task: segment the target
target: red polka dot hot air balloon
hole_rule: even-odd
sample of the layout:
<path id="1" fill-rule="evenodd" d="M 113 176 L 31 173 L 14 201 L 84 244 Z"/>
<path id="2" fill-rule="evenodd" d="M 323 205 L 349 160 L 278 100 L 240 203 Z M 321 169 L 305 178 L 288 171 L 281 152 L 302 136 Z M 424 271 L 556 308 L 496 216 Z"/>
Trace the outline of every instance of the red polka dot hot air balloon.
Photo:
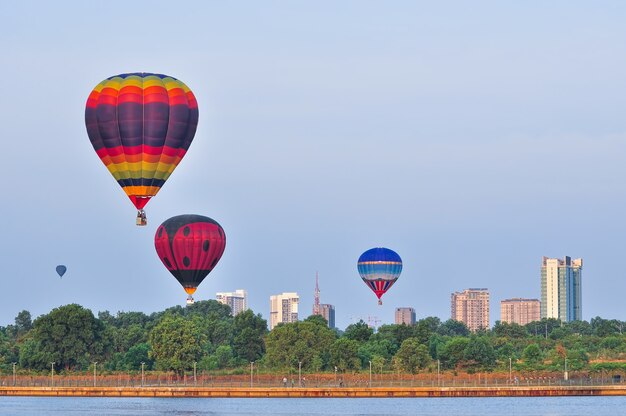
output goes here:
<path id="1" fill-rule="evenodd" d="M 213 219 L 199 215 L 188 214 L 172 217 L 165 221 L 158 227 L 155 237 L 155 247 L 158 255 L 165 266 L 184 288 L 188 295 L 187 303 L 191 305 L 194 301 L 192 296 L 198 286 L 213 269 L 220 259 L 225 249 L 226 237 L 223 228 Z"/>
<path id="2" fill-rule="evenodd" d="M 98 156 L 137 209 L 137 225 L 147 225 L 143 208 L 158 192 L 185 155 L 195 135 L 199 116 L 197 101 L 191 90 L 180 80 L 167 75 L 148 73 L 126 73 L 107 78 L 95 87 L 89 96 L 86 104 L 85 121 L 89 138 Z"/>

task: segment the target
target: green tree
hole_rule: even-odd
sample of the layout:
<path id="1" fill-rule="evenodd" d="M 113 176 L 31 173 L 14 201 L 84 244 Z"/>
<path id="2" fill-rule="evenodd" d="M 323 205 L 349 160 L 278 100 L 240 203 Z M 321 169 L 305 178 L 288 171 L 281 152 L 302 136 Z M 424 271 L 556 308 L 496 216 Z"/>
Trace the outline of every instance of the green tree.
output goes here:
<path id="1" fill-rule="evenodd" d="M 145 363 L 145 369 L 151 369 L 153 365 L 154 361 L 150 357 L 150 345 L 147 343 L 140 343 L 131 347 L 124 355 L 121 364 L 123 369 L 129 371 L 136 370 L 141 368 L 141 362 Z"/>
<path id="2" fill-rule="evenodd" d="M 382 370 L 387 362 L 387 358 L 386 360 L 385 357 L 378 355 L 373 355 L 370 360 L 372 363 L 373 371 L 380 371 L 382 374 Z"/>
<path id="3" fill-rule="evenodd" d="M 469 342 L 469 339 L 464 337 L 455 337 L 450 339 L 444 344 L 439 344 L 439 348 L 437 352 L 437 355 L 443 367 L 449 369 L 453 369 L 462 364 L 465 357 L 465 350 Z"/>
<path id="4" fill-rule="evenodd" d="M 386 360 L 390 360 L 398 349 L 398 347 L 389 340 L 373 337 L 367 342 L 359 345 L 358 354 L 364 367 L 375 356 L 379 356 Z"/>
<path id="5" fill-rule="evenodd" d="M 131 312 L 118 312 L 116 316 L 112 321 L 113 325 L 119 328 L 124 328 L 134 326 L 143 328 L 151 322 L 152 322 L 151 318 L 145 314 L 141 312 Z M 106 319 L 104 315 L 102 316 Z"/>
<path id="6" fill-rule="evenodd" d="M 262 357 L 265 352 L 265 347 L 264 338 L 267 333 L 267 322 L 262 318 L 260 314 L 256 315 L 249 309 L 240 313 L 234 318 L 233 327 L 234 338 L 233 339 L 233 351 L 235 356 L 246 362 L 257 361 Z"/>
<path id="7" fill-rule="evenodd" d="M 198 327 L 194 321 L 180 316 L 165 315 L 161 320 L 151 331 L 149 335 L 149 341 L 151 348 L 149 356 L 155 360 L 156 368 L 162 370 L 173 370 L 179 373 L 192 367 L 194 361 L 198 361 L 202 354 L 203 348 L 207 342 L 207 337 Z"/>
<path id="8" fill-rule="evenodd" d="M 123 326 L 115 329 L 113 331 L 115 350 L 123 353 L 129 351 L 129 349 L 135 345 L 147 342 L 148 332 L 139 324 L 134 323 L 127 326 Z"/>
<path id="9" fill-rule="evenodd" d="M 527 365 L 531 367 L 535 367 L 543 362 L 543 355 L 541 350 L 538 344 L 534 343 L 529 345 L 522 351 L 522 359 Z"/>
<path id="10" fill-rule="evenodd" d="M 396 346 L 395 349 L 397 351 L 403 341 L 407 339 L 415 336 L 415 327 L 404 324 L 395 324 L 391 325 L 383 325 L 379 327 L 377 333 L 369 339 L 385 339 L 390 341 Z"/>
<path id="11" fill-rule="evenodd" d="M 562 340 L 572 334 L 572 332 L 570 328 L 566 326 L 560 326 L 562 327 L 555 328 L 551 330 L 549 337 L 554 340 Z"/>
<path id="12" fill-rule="evenodd" d="M 73 370 L 82 365 L 84 367 L 99 356 L 94 348 L 101 339 L 104 327 L 102 323 L 95 318 L 91 311 L 76 304 L 72 304 L 53 309 L 49 314 L 40 316 L 33 322 L 34 339 L 41 353 L 56 364 L 57 368 L 63 368 L 67 370 Z"/>
<path id="13" fill-rule="evenodd" d="M 265 358 L 268 365 L 273 368 L 288 369 L 298 368 L 298 362 L 302 363 L 303 369 L 312 370 L 315 363 L 316 367 L 319 362 L 316 357 L 322 360 L 323 367 L 328 366 L 330 346 L 336 338 L 335 332 L 326 325 L 317 320 L 311 320 L 278 325 L 266 336 L 266 353 Z"/>
<path id="14" fill-rule="evenodd" d="M 494 335 L 499 337 L 503 337 L 515 339 L 519 339 L 527 337 L 528 335 L 527 329 L 525 327 L 515 323 L 510 323 L 498 321 L 497 320 L 492 331 Z"/>
<path id="15" fill-rule="evenodd" d="M 469 336 L 470 332 L 467 326 L 462 322 L 450 319 L 440 325 L 437 331 L 438 334 L 446 336 L 453 336 L 451 337 L 460 336 Z"/>
<path id="16" fill-rule="evenodd" d="M 430 338 L 434 335 L 441 324 L 440 319 L 435 317 L 428 317 L 418 321 L 415 326 L 414 331 L 414 336 L 418 339 L 421 344 L 428 344 Z"/>
<path id="17" fill-rule="evenodd" d="M 32 329 L 32 321 L 30 312 L 26 310 L 21 310 L 23 311 L 19 312 L 15 319 L 16 336 L 19 338 L 23 336 Z"/>
<path id="18" fill-rule="evenodd" d="M 304 319 L 304 321 L 308 322 L 312 322 L 317 324 L 319 325 L 323 325 L 328 326 L 328 322 L 323 316 L 319 315 L 311 315 Z"/>
<path id="19" fill-rule="evenodd" d="M 337 366 L 339 370 L 343 371 L 350 370 L 356 370 L 361 367 L 361 362 L 358 356 L 359 343 L 355 340 L 342 337 L 336 340 L 330 347 L 330 361 L 333 365 Z"/>
<path id="20" fill-rule="evenodd" d="M 465 365 L 469 370 L 476 371 L 482 371 L 494 369 L 496 362 L 496 355 L 494 350 L 487 337 L 474 336 L 470 338 L 464 352 L 464 359 Z"/>
<path id="21" fill-rule="evenodd" d="M 221 369 L 226 368 L 230 366 L 234 357 L 233 352 L 230 346 L 226 345 L 221 345 L 217 347 L 217 348 L 214 354 L 217 368 Z"/>
<path id="22" fill-rule="evenodd" d="M 573 321 L 563 324 L 569 328 L 571 333 L 581 335 L 593 335 L 593 329 L 590 323 L 586 321 Z"/>
<path id="23" fill-rule="evenodd" d="M 550 334 L 555 328 L 560 328 L 562 324 L 559 319 L 551 318 L 544 318 L 539 321 L 531 322 L 525 325 L 526 328 L 529 334 L 542 337 L 547 338 Z"/>
<path id="24" fill-rule="evenodd" d="M 496 354 L 499 360 L 508 362 L 509 358 L 516 359 L 517 356 L 515 348 L 510 342 L 506 342 L 496 347 Z"/>
<path id="25" fill-rule="evenodd" d="M 420 344 L 418 338 L 408 338 L 403 341 L 398 352 L 393 356 L 397 366 L 404 372 L 414 373 L 414 374 L 430 365 L 431 359 L 427 346 L 423 344 Z"/>
<path id="26" fill-rule="evenodd" d="M 365 342 L 369 340 L 373 333 L 373 329 L 368 326 L 363 320 L 361 320 L 354 324 L 349 325 L 344 332 L 343 336 L 350 340 L 354 340 L 358 342 Z"/>
<path id="27" fill-rule="evenodd" d="M 617 334 L 621 335 L 625 328 L 622 322 L 617 320 L 609 320 L 597 317 L 591 319 L 590 325 L 596 335 L 600 337 L 604 337 Z"/>
<path id="28" fill-rule="evenodd" d="M 600 347 L 605 349 L 614 350 L 620 350 L 624 344 L 624 339 L 616 336 L 609 336 L 601 340 L 601 342 Z"/>
<path id="29" fill-rule="evenodd" d="M 7 335 L 2 331 L 0 331 L 0 368 L 4 364 L 9 364 L 16 361 L 19 355 L 19 351 L 15 342 L 9 339 Z"/>
<path id="30" fill-rule="evenodd" d="M 571 369 L 573 371 L 577 371 L 581 370 L 587 366 L 589 362 L 589 356 L 586 351 L 586 350 L 582 348 L 572 350 L 568 351 L 567 355 L 568 363 L 568 369 Z"/>
<path id="31" fill-rule="evenodd" d="M 43 352 L 40 343 L 31 337 L 30 337 L 20 344 L 19 349 L 19 363 L 20 367 L 36 370 L 41 370 L 49 368 L 50 364 L 53 360 L 51 355 Z"/>

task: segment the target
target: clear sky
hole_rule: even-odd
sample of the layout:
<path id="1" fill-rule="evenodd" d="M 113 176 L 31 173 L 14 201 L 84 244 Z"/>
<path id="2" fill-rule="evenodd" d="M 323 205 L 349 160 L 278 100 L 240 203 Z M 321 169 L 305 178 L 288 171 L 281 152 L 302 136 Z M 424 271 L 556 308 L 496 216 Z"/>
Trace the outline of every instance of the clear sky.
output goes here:
<path id="1" fill-rule="evenodd" d="M 0 325 L 9 324 L 25 308 L 35 317 L 63 304 L 78 303 L 92 310 L 155 312 L 185 302 L 186 294 L 156 256 L 153 241 L 156 226 L 171 216 L 192 212 L 216 219 L 227 232 L 227 247 L 220 263 L 196 291 L 196 300 L 213 299 L 216 292 L 247 289 L 251 308 L 268 319 L 271 294 L 294 291 L 301 295 L 301 317 L 311 314 L 315 276 L 319 272 L 322 302 L 334 304 L 339 328 L 369 316 L 391 324 L 395 306 L 413 306 L 419 317 L 450 318 L 450 293 L 475 286 L 491 289 L 491 322 L 499 319 L 499 300 L 512 297 L 540 297 L 540 257 L 583 257 L 583 316 L 626 319 L 624 263 L 626 242 L 626 2 L 564 1 L 393 1 L 238 2 L 234 1 L 110 1 L 0 2 L 0 122 L 3 232 L 1 240 Z M 194 91 L 200 106 L 199 128 L 187 155 L 159 193 L 147 206 L 148 227 L 135 227 L 135 209 L 95 154 L 84 127 L 84 106 L 90 90 L 106 77 L 127 72 L 156 72 L 178 77 Z M 377 245 L 392 248 L 404 259 L 403 274 L 379 305 L 356 271 L 359 254 Z M 54 271 L 57 264 L 67 264 L 67 274 L 60 280 Z"/>

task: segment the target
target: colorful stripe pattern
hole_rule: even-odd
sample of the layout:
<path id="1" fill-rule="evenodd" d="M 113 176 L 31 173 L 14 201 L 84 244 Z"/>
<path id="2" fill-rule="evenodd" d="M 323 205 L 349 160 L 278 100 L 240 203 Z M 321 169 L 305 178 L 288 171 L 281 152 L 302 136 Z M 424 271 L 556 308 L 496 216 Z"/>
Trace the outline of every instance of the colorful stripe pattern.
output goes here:
<path id="1" fill-rule="evenodd" d="M 220 259 L 225 249 L 226 237 L 223 229 L 217 222 L 210 218 L 199 215 L 180 215 L 171 218 L 162 223 L 157 229 L 155 237 L 155 247 L 158 255 L 165 266 L 178 281 L 189 295 L 193 294 L 198 286 L 213 269 Z"/>
<path id="2" fill-rule="evenodd" d="M 141 210 L 150 199 L 156 194 L 187 152 L 196 131 L 199 113 L 196 99 L 190 89 L 181 81 L 166 75 L 146 73 L 129 73 L 110 77 L 98 84 L 88 97 L 85 113 L 85 121 L 89 138 L 99 157 L 136 207 Z"/>
<path id="3" fill-rule="evenodd" d="M 358 260 L 357 267 L 359 273 L 362 279 L 374 292 L 379 299 L 396 282 L 402 270 L 402 261 L 399 255 L 392 250 L 385 248 L 373 248 L 363 253 Z"/>

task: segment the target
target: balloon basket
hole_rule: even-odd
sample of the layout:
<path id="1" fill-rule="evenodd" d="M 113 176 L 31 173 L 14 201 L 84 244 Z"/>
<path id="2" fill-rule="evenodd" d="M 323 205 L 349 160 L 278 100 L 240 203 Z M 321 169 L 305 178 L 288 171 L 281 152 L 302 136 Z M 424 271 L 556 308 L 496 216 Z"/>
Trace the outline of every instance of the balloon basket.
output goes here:
<path id="1" fill-rule="evenodd" d="M 195 302 L 194 298 L 190 295 L 187 297 L 186 304 L 189 305 L 193 305 Z"/>
<path id="2" fill-rule="evenodd" d="M 379 299 L 378 301 L 378 305 L 382 305 L 382 300 Z"/>
<path id="3" fill-rule="evenodd" d="M 137 211 L 136 224 L 138 226 L 146 226 L 147 224 L 147 219 L 145 211 L 142 209 Z"/>

